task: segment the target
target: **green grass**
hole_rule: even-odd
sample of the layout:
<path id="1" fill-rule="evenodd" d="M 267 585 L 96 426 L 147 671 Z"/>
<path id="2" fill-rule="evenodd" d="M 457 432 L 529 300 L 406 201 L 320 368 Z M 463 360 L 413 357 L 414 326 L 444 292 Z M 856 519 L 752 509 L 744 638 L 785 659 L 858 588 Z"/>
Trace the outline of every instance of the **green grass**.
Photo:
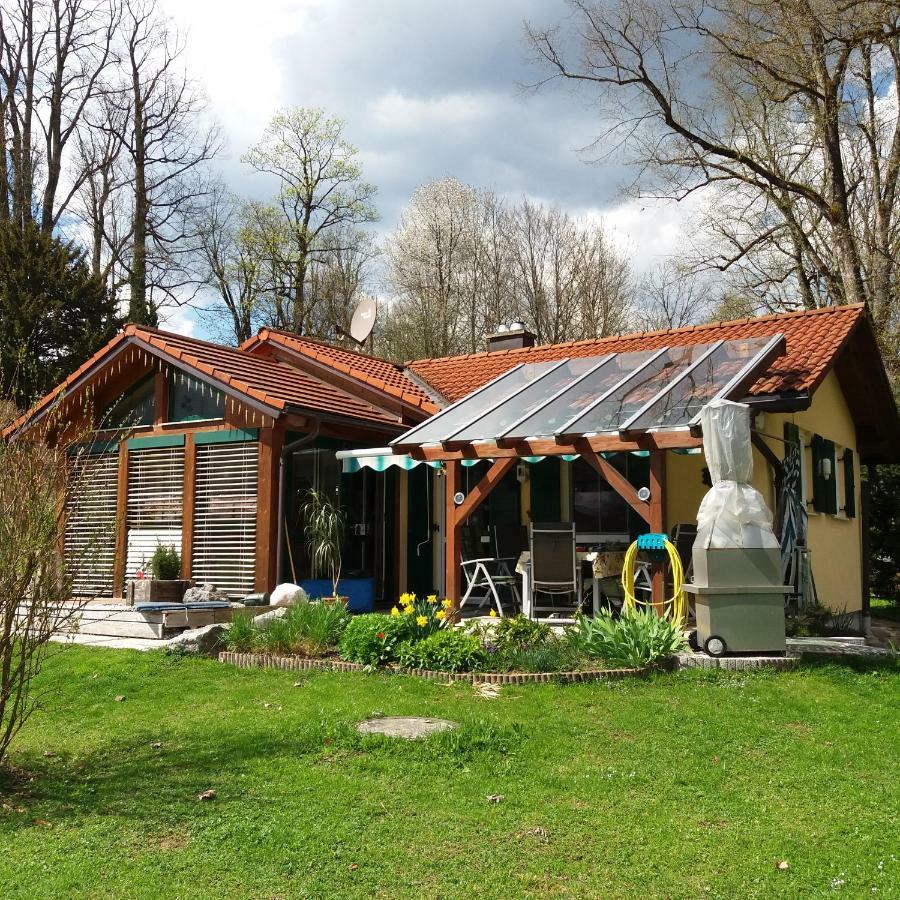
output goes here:
<path id="1" fill-rule="evenodd" d="M 446 686 L 402 676 L 239 670 L 208 660 L 69 647 L 53 657 L 37 683 L 47 702 L 13 745 L 15 776 L 0 784 L 0 893 L 4 897 L 392 897 L 817 897 L 839 891 L 848 896 L 897 896 L 900 883 L 899 672 L 825 667 L 775 674 L 688 673 L 612 683 L 505 687 L 494 701 L 479 696 L 468 684 Z M 445 716 L 461 723 L 461 730 L 412 745 L 356 735 L 352 723 L 376 713 Z M 216 799 L 201 803 L 199 793 L 215 789 Z"/>
<path id="2" fill-rule="evenodd" d="M 873 617 L 881 618 L 900 623 L 900 605 L 889 600 L 880 598 L 871 598 L 870 603 L 870 612 Z"/>

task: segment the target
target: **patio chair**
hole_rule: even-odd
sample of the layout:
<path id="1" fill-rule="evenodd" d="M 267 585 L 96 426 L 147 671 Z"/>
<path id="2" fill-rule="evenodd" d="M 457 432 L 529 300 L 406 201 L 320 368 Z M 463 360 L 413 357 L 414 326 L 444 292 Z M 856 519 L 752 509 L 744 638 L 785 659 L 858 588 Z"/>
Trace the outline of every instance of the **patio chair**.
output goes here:
<path id="1" fill-rule="evenodd" d="M 580 573 L 576 558 L 575 527 L 573 522 L 533 523 L 530 527 L 532 613 L 546 612 L 552 616 L 567 612 L 574 615 L 581 607 Z M 549 604 L 538 604 L 537 594 L 547 595 L 552 599 Z M 570 604 L 561 606 L 551 601 L 561 597 L 570 597 Z"/>
<path id="2" fill-rule="evenodd" d="M 500 590 L 504 589 L 510 591 L 512 607 L 517 607 L 521 603 L 516 576 L 514 572 L 515 560 L 510 566 L 509 561 L 491 556 L 484 555 L 484 549 L 489 549 L 490 545 L 481 543 L 481 535 L 479 529 L 463 527 L 462 532 L 462 558 L 461 567 L 467 583 L 465 592 L 459 604 L 460 612 L 469 601 L 477 601 L 477 608 L 483 607 L 487 603 L 493 605 L 501 617 L 507 614 L 500 600 Z"/>

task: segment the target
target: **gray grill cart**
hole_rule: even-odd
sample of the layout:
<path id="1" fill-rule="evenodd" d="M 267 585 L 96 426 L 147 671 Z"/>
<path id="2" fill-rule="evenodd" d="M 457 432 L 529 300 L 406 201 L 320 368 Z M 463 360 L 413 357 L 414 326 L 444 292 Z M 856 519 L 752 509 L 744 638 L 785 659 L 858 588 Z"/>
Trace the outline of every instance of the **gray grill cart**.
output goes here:
<path id="1" fill-rule="evenodd" d="M 772 516 L 762 496 L 752 485 L 752 453 L 750 411 L 746 405 L 713 399 L 700 413 L 705 453 L 713 486 L 704 498 L 698 511 L 698 529 L 692 552 L 693 566 L 693 583 L 684 586 L 685 592 L 693 596 L 697 629 L 691 636 L 691 645 L 716 657 L 728 652 L 785 653 L 784 595 L 790 591 L 783 584 L 781 549 L 772 529 Z"/>
<path id="2" fill-rule="evenodd" d="M 772 548 L 706 549 L 693 548 L 693 582 L 683 589 L 693 597 L 697 631 L 692 643 L 713 656 L 720 656 L 727 652 L 785 653 L 785 635 L 784 596 L 791 589 L 782 584 L 780 550 Z"/>

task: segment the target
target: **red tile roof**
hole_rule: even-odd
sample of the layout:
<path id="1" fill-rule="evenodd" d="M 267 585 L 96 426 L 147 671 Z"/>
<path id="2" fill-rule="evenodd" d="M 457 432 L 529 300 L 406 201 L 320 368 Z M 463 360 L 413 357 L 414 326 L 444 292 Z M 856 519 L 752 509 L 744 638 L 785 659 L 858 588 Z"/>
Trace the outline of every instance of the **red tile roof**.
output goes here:
<path id="1" fill-rule="evenodd" d="M 867 316 L 864 304 L 855 304 L 673 329 L 529 348 L 478 353 L 461 356 L 418 360 L 408 363 L 408 368 L 451 401 L 456 401 L 519 363 L 599 355 L 604 353 L 656 349 L 666 346 L 685 345 L 782 333 L 786 337 L 787 353 L 774 362 L 750 390 L 750 394 L 761 395 L 795 391 L 814 391 L 824 377 L 855 328 Z"/>
<path id="2" fill-rule="evenodd" d="M 254 356 L 241 350 L 151 328 L 129 324 L 105 346 L 8 428 L 5 433 L 13 431 L 46 408 L 75 385 L 101 361 L 116 355 L 129 339 L 151 351 L 156 350 L 201 376 L 207 376 L 271 408 L 275 415 L 288 408 L 292 408 L 363 420 L 380 424 L 398 424 L 398 418 L 328 383 L 315 378 L 294 367 L 269 359 Z"/>
<path id="3" fill-rule="evenodd" d="M 331 345 L 319 340 L 276 329 L 264 328 L 253 338 L 241 345 L 241 349 L 251 351 L 261 344 L 266 343 L 285 348 L 363 383 L 430 414 L 437 412 L 440 408 L 423 388 L 405 372 L 403 366 L 386 360 Z"/>

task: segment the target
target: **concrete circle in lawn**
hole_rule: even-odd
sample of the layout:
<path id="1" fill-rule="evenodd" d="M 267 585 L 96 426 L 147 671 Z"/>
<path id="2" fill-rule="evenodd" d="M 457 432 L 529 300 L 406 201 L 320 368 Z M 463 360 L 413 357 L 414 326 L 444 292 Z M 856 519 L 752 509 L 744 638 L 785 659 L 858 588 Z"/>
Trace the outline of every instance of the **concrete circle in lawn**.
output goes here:
<path id="1" fill-rule="evenodd" d="M 358 732 L 365 734 L 382 734 L 387 736 L 411 740 L 421 739 L 433 733 L 456 729 L 459 725 L 448 720 L 425 717 L 399 717 L 380 717 L 361 721 L 356 727 Z"/>

